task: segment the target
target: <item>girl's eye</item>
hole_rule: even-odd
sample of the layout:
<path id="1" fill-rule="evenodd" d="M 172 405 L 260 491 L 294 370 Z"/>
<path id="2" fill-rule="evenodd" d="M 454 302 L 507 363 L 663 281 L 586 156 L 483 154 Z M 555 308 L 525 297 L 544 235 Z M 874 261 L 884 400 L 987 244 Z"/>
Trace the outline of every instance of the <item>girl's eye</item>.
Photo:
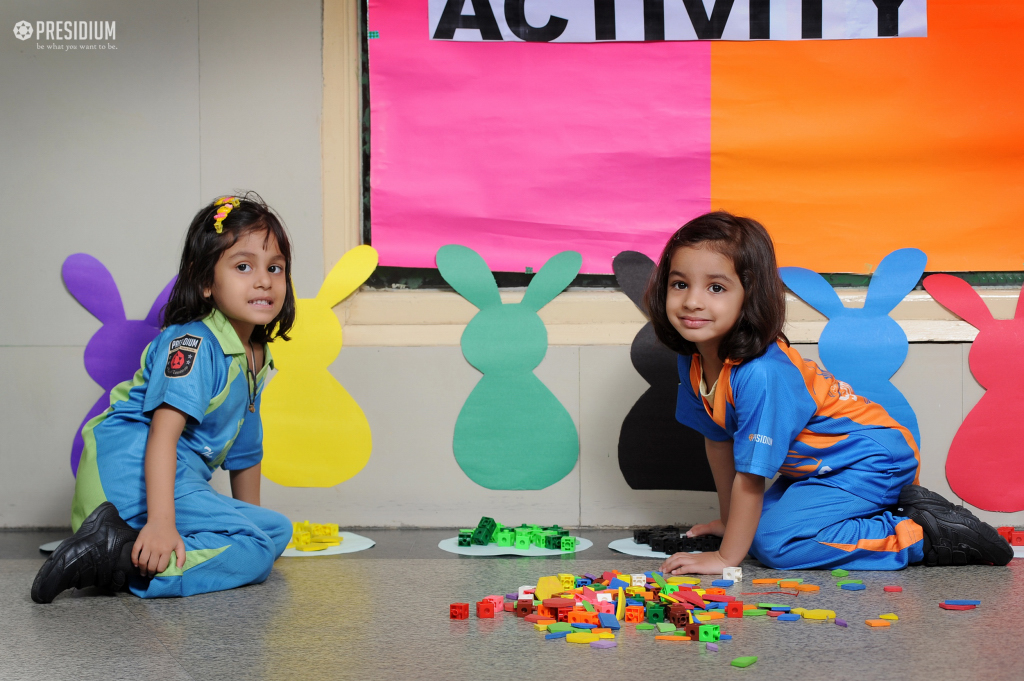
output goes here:
<path id="1" fill-rule="evenodd" d="M 235 267 L 240 272 L 247 272 L 251 270 L 251 266 L 245 263 L 241 263 Z"/>
<path id="2" fill-rule="evenodd" d="M 278 274 L 284 272 L 283 268 L 279 265 L 273 265 L 268 268 L 269 272 L 273 274 Z"/>
<path id="3" fill-rule="evenodd" d="M 724 287 L 722 285 L 718 284 L 713 284 L 708 288 L 714 293 L 720 293 L 725 291 Z"/>
<path id="4" fill-rule="evenodd" d="M 677 281 L 670 284 L 670 288 L 673 288 L 677 290 L 682 290 L 686 289 L 686 284 L 681 281 Z"/>

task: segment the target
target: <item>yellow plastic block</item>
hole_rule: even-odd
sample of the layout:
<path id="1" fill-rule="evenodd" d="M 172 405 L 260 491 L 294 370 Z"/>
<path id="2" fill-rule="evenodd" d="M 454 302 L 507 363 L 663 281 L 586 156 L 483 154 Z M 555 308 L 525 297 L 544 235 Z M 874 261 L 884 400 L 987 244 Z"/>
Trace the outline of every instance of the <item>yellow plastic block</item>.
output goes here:
<path id="1" fill-rule="evenodd" d="M 561 583 L 561 588 L 567 590 L 572 590 L 575 586 L 575 579 L 574 575 L 563 573 L 559 573 L 557 576 Z"/>
<path id="2" fill-rule="evenodd" d="M 803 615 L 806 611 L 807 610 L 801 607 L 796 607 L 798 608 L 791 608 L 790 612 L 796 614 L 798 614 Z"/>
<path id="3" fill-rule="evenodd" d="M 535 598 L 539 600 L 544 600 L 553 597 L 554 594 L 561 592 L 562 588 L 562 583 L 558 576 L 546 576 L 540 578 L 537 583 L 535 593 Z"/>
<path id="4" fill-rule="evenodd" d="M 678 600 L 668 595 L 664 594 L 659 594 L 659 595 L 663 602 L 676 603 L 680 602 Z"/>
<path id="5" fill-rule="evenodd" d="M 546 632 L 549 623 L 544 623 L 538 622 L 534 624 L 535 631 L 536 630 L 542 632 Z"/>
<path id="6" fill-rule="evenodd" d="M 677 585 L 681 584 L 692 585 L 700 584 L 701 582 L 700 578 L 684 576 L 671 576 L 666 579 L 666 583 Z"/>
<path id="7" fill-rule="evenodd" d="M 882 619 L 870 619 L 865 621 L 868 626 L 875 627 L 887 627 L 891 626 L 890 620 Z"/>
<path id="8" fill-rule="evenodd" d="M 598 635 L 600 639 L 615 639 L 615 634 L 614 634 L 610 632 L 603 632 L 599 634 Z"/>
<path id="9" fill-rule="evenodd" d="M 816 609 L 812 610 L 807 610 L 799 614 L 806 619 L 819 620 L 834 619 L 836 615 L 834 611 L 822 609 Z"/>
<path id="10" fill-rule="evenodd" d="M 339 527 L 337 524 L 329 523 L 320 524 L 314 523 L 311 530 L 314 535 L 327 536 L 337 536 L 339 532 Z"/>
<path id="11" fill-rule="evenodd" d="M 707 592 L 703 589 L 694 589 L 693 592 L 694 593 L 701 596 L 705 594 Z"/>
<path id="12" fill-rule="evenodd" d="M 715 620 L 719 619 L 723 619 L 727 616 L 723 613 L 718 611 L 710 611 L 705 613 L 697 615 L 699 621 L 703 622 Z"/>
<path id="13" fill-rule="evenodd" d="M 321 535 L 319 536 L 315 536 L 311 538 L 312 542 L 324 543 L 332 545 L 339 545 L 343 541 L 343 537 L 333 536 L 329 536 Z"/>
<path id="14" fill-rule="evenodd" d="M 641 594 L 645 591 L 645 587 L 638 587 L 632 586 L 625 589 L 625 593 L 629 596 L 633 596 Z"/>
<path id="15" fill-rule="evenodd" d="M 588 633 L 571 633 L 566 636 L 567 643 L 589 644 L 600 639 L 600 636 Z"/>
<path id="16" fill-rule="evenodd" d="M 618 597 L 615 616 L 620 622 L 624 617 L 626 602 L 625 592 L 623 588 L 619 586 L 618 593 Z"/>
<path id="17" fill-rule="evenodd" d="M 893 613 L 886 613 L 886 614 L 879 615 L 880 619 L 895 621 L 899 619 L 897 615 Z"/>
<path id="18" fill-rule="evenodd" d="M 317 543 L 309 543 L 297 546 L 296 545 L 296 550 L 307 552 L 321 551 L 329 548 L 329 544 Z"/>

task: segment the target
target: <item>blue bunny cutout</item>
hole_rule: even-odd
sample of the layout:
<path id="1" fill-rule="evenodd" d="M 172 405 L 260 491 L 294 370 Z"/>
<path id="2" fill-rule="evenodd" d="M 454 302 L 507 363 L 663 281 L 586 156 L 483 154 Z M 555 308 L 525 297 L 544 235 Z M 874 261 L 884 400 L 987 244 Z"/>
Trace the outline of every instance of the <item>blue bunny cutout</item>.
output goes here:
<path id="1" fill-rule="evenodd" d="M 578 459 L 579 441 L 575 424 L 563 405 L 533 372 L 547 352 L 547 330 L 537 312 L 559 294 L 574 279 L 582 264 L 581 254 L 567 250 L 552 257 L 531 281 L 521 303 L 503 304 L 494 277 L 483 259 L 474 251 L 461 245 L 446 245 L 438 250 L 436 260 L 440 273 L 454 289 L 480 310 L 468 324 L 460 341 L 465 358 L 483 374 L 460 411 L 454 430 L 453 450 L 457 463 L 470 479 L 485 488 L 510 490 L 543 489 L 570 474 Z"/>
<path id="2" fill-rule="evenodd" d="M 926 266 L 928 256 L 918 248 L 904 248 L 892 252 L 884 258 L 872 276 L 863 308 L 846 308 L 832 287 L 821 275 L 803 268 L 785 267 L 778 270 L 786 286 L 803 300 L 828 318 L 818 344 L 819 355 L 825 369 L 841 380 L 851 385 L 857 394 L 881 404 L 894 419 L 908 429 L 920 447 L 920 434 L 916 415 L 906 399 L 890 380 L 906 359 L 908 348 L 906 333 L 888 314 L 917 284 Z"/>

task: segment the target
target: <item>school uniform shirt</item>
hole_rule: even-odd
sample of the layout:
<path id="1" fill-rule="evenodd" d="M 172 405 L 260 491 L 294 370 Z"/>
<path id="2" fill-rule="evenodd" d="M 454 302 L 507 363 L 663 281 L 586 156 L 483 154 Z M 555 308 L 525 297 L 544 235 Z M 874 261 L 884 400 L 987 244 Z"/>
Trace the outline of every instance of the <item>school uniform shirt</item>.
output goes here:
<path id="1" fill-rule="evenodd" d="M 217 309 L 204 319 L 168 327 L 144 350 L 141 366 L 134 377 L 111 390 L 111 406 L 83 427 L 84 449 L 76 483 L 72 523 L 75 529 L 102 501 L 112 500 L 125 520 L 146 511 L 144 469 L 145 451 L 153 412 L 162 405 L 172 406 L 187 415 L 186 426 L 177 444 L 177 465 L 174 495 L 176 499 L 195 491 L 208 489 L 213 470 L 219 467 L 232 470 L 249 468 L 262 460 L 262 428 L 259 414 L 260 396 L 266 377 L 273 364 L 268 347 L 264 344 L 264 364 L 253 385 L 248 372 L 246 350 L 227 318 Z"/>
<path id="2" fill-rule="evenodd" d="M 727 360 L 718 378 L 713 405 L 700 395 L 702 372 L 700 354 L 679 357 L 680 384 L 677 403 L 677 420 L 715 441 L 733 440 L 735 470 L 771 478 L 777 474 L 796 480 L 812 477 L 840 477 L 837 483 L 873 499 L 889 499 L 900 490 L 891 488 L 899 473 L 914 470 L 915 483 L 919 459 L 918 447 L 908 429 L 893 420 L 881 405 L 858 395 L 848 385 L 799 355 L 797 351 L 779 340 L 759 357 L 742 362 Z"/>

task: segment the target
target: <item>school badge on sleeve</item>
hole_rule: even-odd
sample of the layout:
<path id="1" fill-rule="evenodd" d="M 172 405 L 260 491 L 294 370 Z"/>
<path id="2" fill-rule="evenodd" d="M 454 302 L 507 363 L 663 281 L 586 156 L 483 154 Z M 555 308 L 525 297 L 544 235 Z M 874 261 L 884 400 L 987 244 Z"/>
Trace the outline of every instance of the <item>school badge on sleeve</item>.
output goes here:
<path id="1" fill-rule="evenodd" d="M 196 353 L 203 339 L 192 335 L 186 334 L 172 340 L 169 347 L 167 363 L 165 369 L 165 376 L 173 378 L 187 376 L 190 372 L 194 364 Z"/>

